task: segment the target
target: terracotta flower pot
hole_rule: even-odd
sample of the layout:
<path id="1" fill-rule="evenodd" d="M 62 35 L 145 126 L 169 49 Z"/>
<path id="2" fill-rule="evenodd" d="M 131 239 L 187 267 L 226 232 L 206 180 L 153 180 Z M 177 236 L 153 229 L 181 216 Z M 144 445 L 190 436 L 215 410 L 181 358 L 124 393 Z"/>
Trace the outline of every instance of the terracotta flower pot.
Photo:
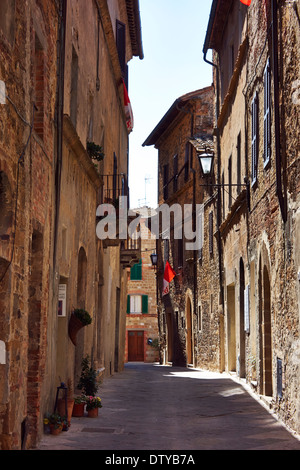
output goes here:
<path id="1" fill-rule="evenodd" d="M 72 313 L 70 318 L 69 325 L 69 336 L 73 344 L 76 346 L 76 338 L 78 331 L 84 327 L 85 325 L 73 314 Z"/>
<path id="2" fill-rule="evenodd" d="M 62 431 L 63 426 L 62 425 L 57 427 L 57 426 L 53 425 L 55 424 L 51 424 L 49 425 L 50 429 L 50 433 L 53 435 L 57 435 L 61 433 Z"/>
<path id="3" fill-rule="evenodd" d="M 98 417 L 98 408 L 92 408 L 94 409 L 89 409 L 87 410 L 88 414 L 88 417 L 94 418 Z"/>
<path id="4" fill-rule="evenodd" d="M 77 404 L 79 403 L 74 403 L 72 416 L 75 417 L 83 417 L 84 415 L 84 410 L 85 404 L 83 403 Z"/>

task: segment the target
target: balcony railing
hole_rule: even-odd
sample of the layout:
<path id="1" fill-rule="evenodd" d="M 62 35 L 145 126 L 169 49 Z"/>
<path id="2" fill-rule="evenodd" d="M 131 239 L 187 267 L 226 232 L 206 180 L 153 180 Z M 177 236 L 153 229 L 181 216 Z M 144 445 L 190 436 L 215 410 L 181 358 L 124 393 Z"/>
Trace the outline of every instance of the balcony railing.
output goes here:
<path id="1" fill-rule="evenodd" d="M 122 196 L 128 196 L 128 187 L 127 178 L 125 174 L 112 174 L 108 175 L 102 175 L 103 181 L 102 203 L 108 203 L 113 204 L 117 209 L 118 205 L 118 199 Z"/>

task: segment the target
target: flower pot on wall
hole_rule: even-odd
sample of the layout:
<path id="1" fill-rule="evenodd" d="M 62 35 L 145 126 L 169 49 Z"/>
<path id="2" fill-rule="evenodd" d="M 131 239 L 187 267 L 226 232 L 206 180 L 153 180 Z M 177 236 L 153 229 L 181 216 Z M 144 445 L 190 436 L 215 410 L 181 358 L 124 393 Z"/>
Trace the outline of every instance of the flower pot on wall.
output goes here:
<path id="1" fill-rule="evenodd" d="M 83 309 L 75 309 L 72 313 L 70 318 L 69 325 L 69 336 L 73 344 L 76 346 L 76 338 L 77 334 L 84 326 L 89 325 L 92 321 L 92 319 L 88 312 L 87 312 Z"/>
<path id="2" fill-rule="evenodd" d="M 76 346 L 76 338 L 77 334 L 84 326 L 84 324 L 73 314 L 72 313 L 70 318 L 69 325 L 69 336 L 73 344 Z"/>

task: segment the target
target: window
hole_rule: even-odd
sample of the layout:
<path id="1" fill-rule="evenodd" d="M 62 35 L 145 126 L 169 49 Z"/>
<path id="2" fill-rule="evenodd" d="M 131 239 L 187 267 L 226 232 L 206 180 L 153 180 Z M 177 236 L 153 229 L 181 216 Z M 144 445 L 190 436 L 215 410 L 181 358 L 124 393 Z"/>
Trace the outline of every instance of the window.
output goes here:
<path id="1" fill-rule="evenodd" d="M 252 121 L 252 125 L 251 148 L 251 156 L 252 176 L 252 185 L 256 184 L 257 178 L 257 169 L 258 147 L 258 96 L 256 92 L 255 95 L 253 99 L 251 107 Z"/>
<path id="2" fill-rule="evenodd" d="M 270 91 L 271 82 L 270 61 L 269 58 L 264 72 L 264 151 L 263 155 L 264 161 L 264 167 L 268 164 L 270 160 L 271 148 L 271 114 L 270 110 L 271 90 Z"/>
<path id="3" fill-rule="evenodd" d="M 169 166 L 167 163 L 163 168 L 163 196 L 166 201 L 168 198 L 168 190 L 169 172 Z"/>
<path id="4" fill-rule="evenodd" d="M 148 295 L 128 295 L 127 298 L 127 313 L 134 314 L 147 314 L 148 312 Z"/>
<path id="5" fill-rule="evenodd" d="M 130 273 L 130 280 L 142 280 L 142 260 L 140 260 L 138 264 L 137 262 L 134 266 L 132 266 Z"/>
<path id="6" fill-rule="evenodd" d="M 186 181 L 188 180 L 189 172 L 189 143 L 186 144 L 185 153 L 185 163 L 184 176 L 184 180 Z"/>
<path id="7" fill-rule="evenodd" d="M 178 246 L 177 244 L 178 250 L 178 267 L 183 267 L 183 254 L 184 246 L 183 239 L 179 239 L 177 240 Z"/>
<path id="8" fill-rule="evenodd" d="M 240 185 L 241 183 L 241 133 L 239 133 L 237 141 L 237 184 Z M 237 193 L 239 194 L 241 190 L 241 186 L 237 186 Z"/>
<path id="9" fill-rule="evenodd" d="M 230 210 L 232 203 L 232 156 L 230 156 L 228 162 L 228 185 L 229 183 L 228 190 L 229 197 L 228 200 L 228 207 Z"/>
<path id="10" fill-rule="evenodd" d="M 128 90 L 128 82 L 127 78 L 128 74 L 127 72 L 126 55 L 126 25 L 118 20 L 116 20 L 116 41 L 119 59 L 122 75 L 123 78 L 125 82 L 125 84 Z"/>
<path id="11" fill-rule="evenodd" d="M 177 191 L 178 187 L 178 178 L 177 180 L 178 172 L 178 156 L 177 153 L 174 157 L 173 162 L 173 192 L 175 193 Z"/>
<path id="12" fill-rule="evenodd" d="M 201 305 L 198 305 L 197 320 L 197 325 L 198 331 L 201 331 L 202 329 L 202 320 Z"/>
<path id="13" fill-rule="evenodd" d="M 76 127 L 77 121 L 78 91 L 78 56 L 73 46 L 72 48 L 72 52 L 71 75 L 71 79 L 70 102 L 70 117 L 74 127 Z"/>

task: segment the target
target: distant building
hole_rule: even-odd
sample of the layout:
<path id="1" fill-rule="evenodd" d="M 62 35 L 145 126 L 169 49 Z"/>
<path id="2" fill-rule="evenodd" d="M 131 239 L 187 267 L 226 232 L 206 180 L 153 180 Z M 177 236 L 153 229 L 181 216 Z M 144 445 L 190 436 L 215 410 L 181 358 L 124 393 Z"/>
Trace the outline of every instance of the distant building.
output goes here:
<path id="1" fill-rule="evenodd" d="M 126 337 L 125 362 L 130 362 L 134 361 L 150 363 L 159 361 L 159 343 L 157 302 L 156 279 L 156 272 L 151 262 L 150 255 L 156 252 L 156 239 L 149 229 L 147 218 L 141 218 L 141 223 L 140 228 L 142 236 L 141 245 L 141 257 L 138 263 L 134 264 L 128 272 L 127 308 L 126 323 Z M 148 213 L 148 208 L 144 208 Z M 139 208 L 136 212 L 139 213 Z"/>
<path id="2" fill-rule="evenodd" d="M 198 155 L 214 149 L 213 131 L 214 89 L 209 87 L 189 93 L 177 99 L 143 144 L 149 146 L 154 145 L 158 150 L 158 211 L 167 206 L 170 210 L 169 224 L 164 228 L 161 224 L 157 243 L 158 265 L 157 271 L 160 336 L 160 362 L 182 366 L 191 365 L 219 370 L 220 355 L 219 340 L 219 280 L 218 251 L 214 231 L 216 220 L 216 198 L 214 192 L 207 198 L 203 179 L 198 160 Z M 162 296 L 164 269 L 168 260 L 176 275 L 170 286 L 169 294 Z M 193 241 L 186 231 L 187 228 L 196 233 L 199 245 L 193 249 L 187 244 Z M 177 205 L 181 214 L 179 220 L 170 213 Z M 185 214 L 185 206 L 189 206 L 189 213 Z M 183 233 L 177 235 L 179 228 Z"/>

